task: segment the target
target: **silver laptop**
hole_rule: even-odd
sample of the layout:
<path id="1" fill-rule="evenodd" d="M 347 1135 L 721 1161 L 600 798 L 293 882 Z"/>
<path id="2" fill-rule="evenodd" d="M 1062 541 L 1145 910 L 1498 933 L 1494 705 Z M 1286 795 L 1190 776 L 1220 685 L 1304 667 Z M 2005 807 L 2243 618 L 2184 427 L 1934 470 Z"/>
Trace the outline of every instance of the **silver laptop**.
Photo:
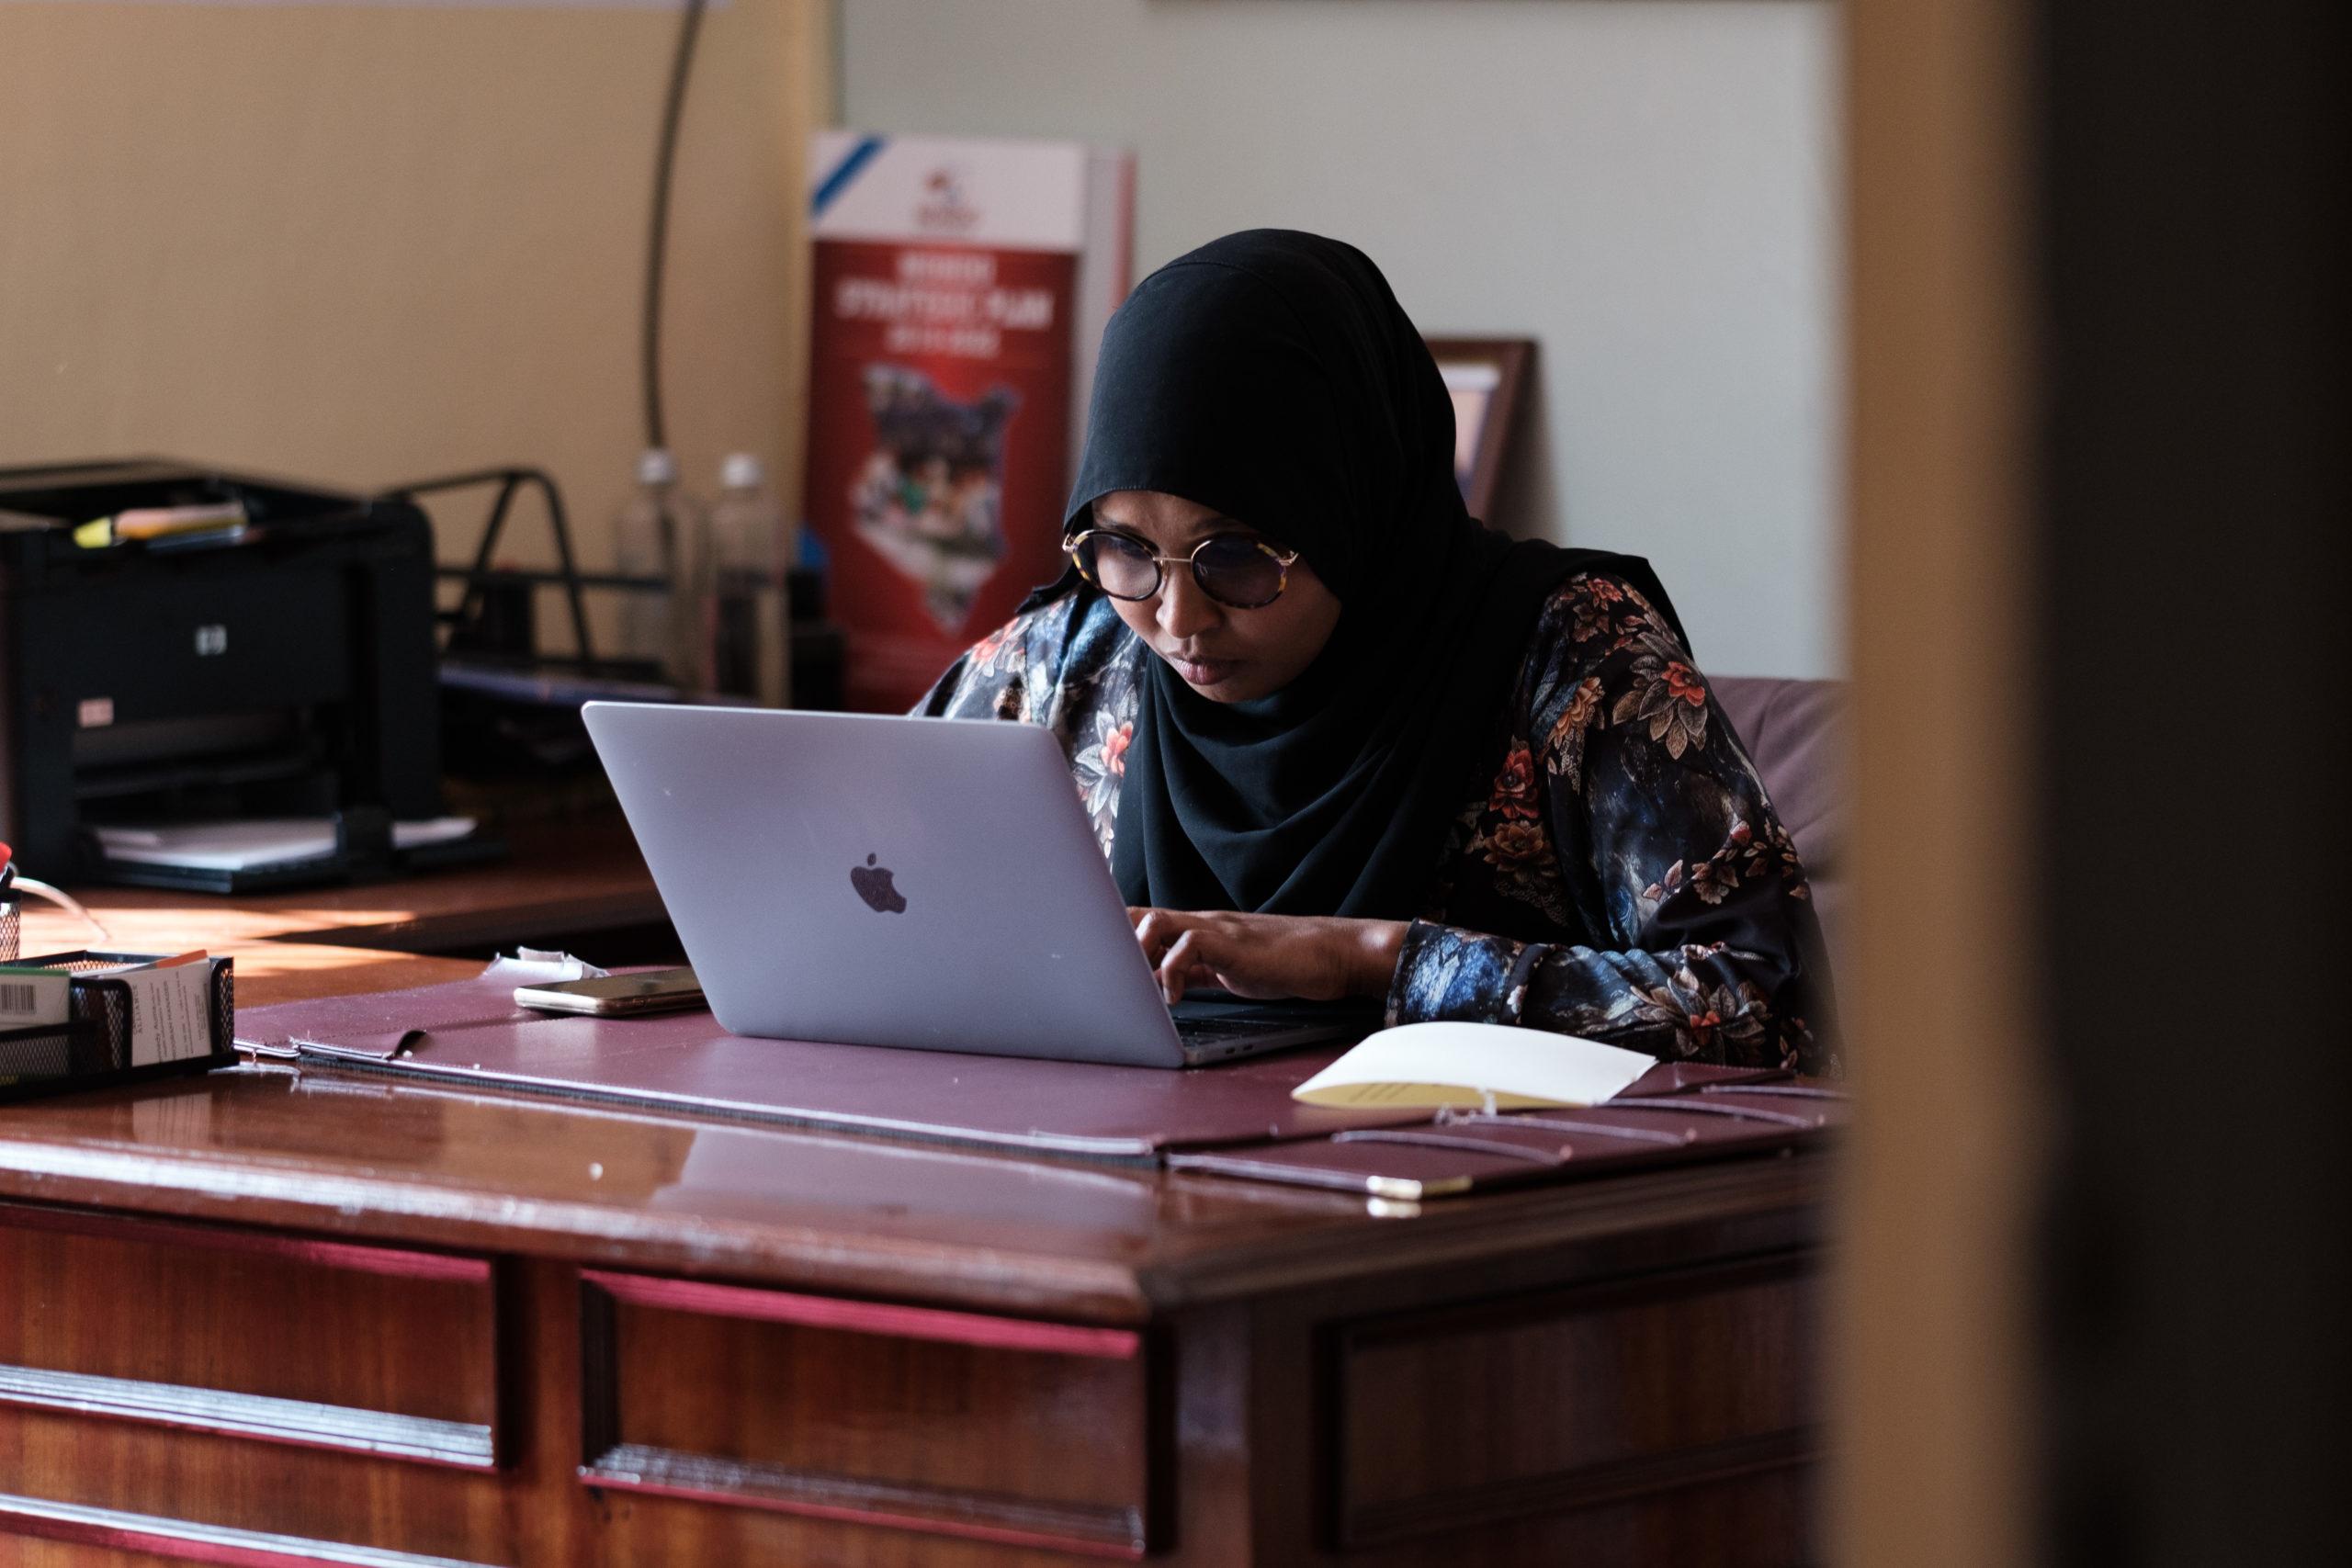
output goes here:
<path id="1" fill-rule="evenodd" d="M 590 702 L 582 716 L 688 957 L 719 1023 L 736 1034 L 1174 1067 L 1361 1033 L 1374 1021 L 1368 1010 L 1193 998 L 1169 1009 L 1134 933 L 1057 743 L 1045 728 L 1017 723 Z"/>

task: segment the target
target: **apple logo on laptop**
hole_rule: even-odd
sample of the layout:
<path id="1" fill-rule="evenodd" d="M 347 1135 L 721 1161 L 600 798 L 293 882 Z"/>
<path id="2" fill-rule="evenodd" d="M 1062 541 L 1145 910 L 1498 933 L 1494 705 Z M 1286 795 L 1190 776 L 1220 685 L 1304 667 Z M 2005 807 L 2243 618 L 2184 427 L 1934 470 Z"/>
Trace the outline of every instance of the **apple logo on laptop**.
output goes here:
<path id="1" fill-rule="evenodd" d="M 869 852 L 865 865 L 852 868 L 849 874 L 854 889 L 865 903 L 877 912 L 904 912 L 907 908 L 906 898 L 893 886 L 891 869 L 876 866 L 876 856 Z"/>

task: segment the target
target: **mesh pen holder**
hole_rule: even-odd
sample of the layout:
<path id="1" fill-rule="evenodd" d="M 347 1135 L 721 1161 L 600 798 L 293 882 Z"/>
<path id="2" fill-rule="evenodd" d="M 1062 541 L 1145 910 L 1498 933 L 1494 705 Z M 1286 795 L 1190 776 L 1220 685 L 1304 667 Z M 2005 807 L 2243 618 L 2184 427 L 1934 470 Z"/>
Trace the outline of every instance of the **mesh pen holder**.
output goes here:
<path id="1" fill-rule="evenodd" d="M 62 971 L 69 976 L 69 1017 L 64 1023 L 0 1030 L 0 1102 L 200 1072 L 234 1064 L 232 959 L 219 956 L 198 961 L 207 968 L 205 1018 L 207 1051 L 174 1059 L 142 1062 L 136 1060 L 136 997 L 131 983 L 94 972 L 119 964 L 146 963 L 164 955 L 82 951 L 17 961 L 21 966 Z M 17 941 L 13 908 L 0 914 L 0 951 L 12 954 Z"/>

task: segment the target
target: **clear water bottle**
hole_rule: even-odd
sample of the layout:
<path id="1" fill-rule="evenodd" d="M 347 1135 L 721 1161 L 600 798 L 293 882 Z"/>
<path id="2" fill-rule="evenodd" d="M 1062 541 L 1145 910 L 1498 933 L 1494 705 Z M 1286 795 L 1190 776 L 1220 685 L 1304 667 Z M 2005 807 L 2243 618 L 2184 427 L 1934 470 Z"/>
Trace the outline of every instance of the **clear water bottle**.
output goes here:
<path id="1" fill-rule="evenodd" d="M 638 462 L 639 489 L 618 517 L 616 533 L 616 570 L 624 575 L 662 579 L 669 585 L 666 592 L 630 591 L 622 597 L 620 636 L 623 657 L 657 663 L 671 682 L 697 690 L 707 685 L 709 679 L 705 582 L 709 568 L 708 526 L 701 509 L 679 489 L 677 466 L 670 451 L 657 448 L 644 452 Z"/>
<path id="2" fill-rule="evenodd" d="M 709 609 L 712 689 L 773 707 L 787 701 L 789 638 L 786 593 L 786 529 L 782 511 L 766 484 L 763 465 L 755 456 L 739 453 L 727 457 L 722 468 L 722 488 L 711 518 L 712 597 Z"/>

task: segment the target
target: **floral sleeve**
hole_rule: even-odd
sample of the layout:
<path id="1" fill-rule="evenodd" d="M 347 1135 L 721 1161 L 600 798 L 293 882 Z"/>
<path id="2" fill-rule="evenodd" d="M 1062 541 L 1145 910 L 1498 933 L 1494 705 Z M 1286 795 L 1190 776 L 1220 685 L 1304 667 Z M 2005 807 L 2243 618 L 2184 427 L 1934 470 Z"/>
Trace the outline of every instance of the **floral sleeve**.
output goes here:
<path id="1" fill-rule="evenodd" d="M 1611 577 L 1574 577 L 1546 605 L 1510 709 L 1510 731 L 1492 788 L 1457 823 L 1430 917 L 1411 925 L 1389 995 L 1390 1021 L 1454 1019 L 1508 1023 L 1587 1036 L 1668 1057 L 1833 1073 L 1817 928 L 1803 868 L 1748 758 L 1671 626 L 1634 589 Z"/>

